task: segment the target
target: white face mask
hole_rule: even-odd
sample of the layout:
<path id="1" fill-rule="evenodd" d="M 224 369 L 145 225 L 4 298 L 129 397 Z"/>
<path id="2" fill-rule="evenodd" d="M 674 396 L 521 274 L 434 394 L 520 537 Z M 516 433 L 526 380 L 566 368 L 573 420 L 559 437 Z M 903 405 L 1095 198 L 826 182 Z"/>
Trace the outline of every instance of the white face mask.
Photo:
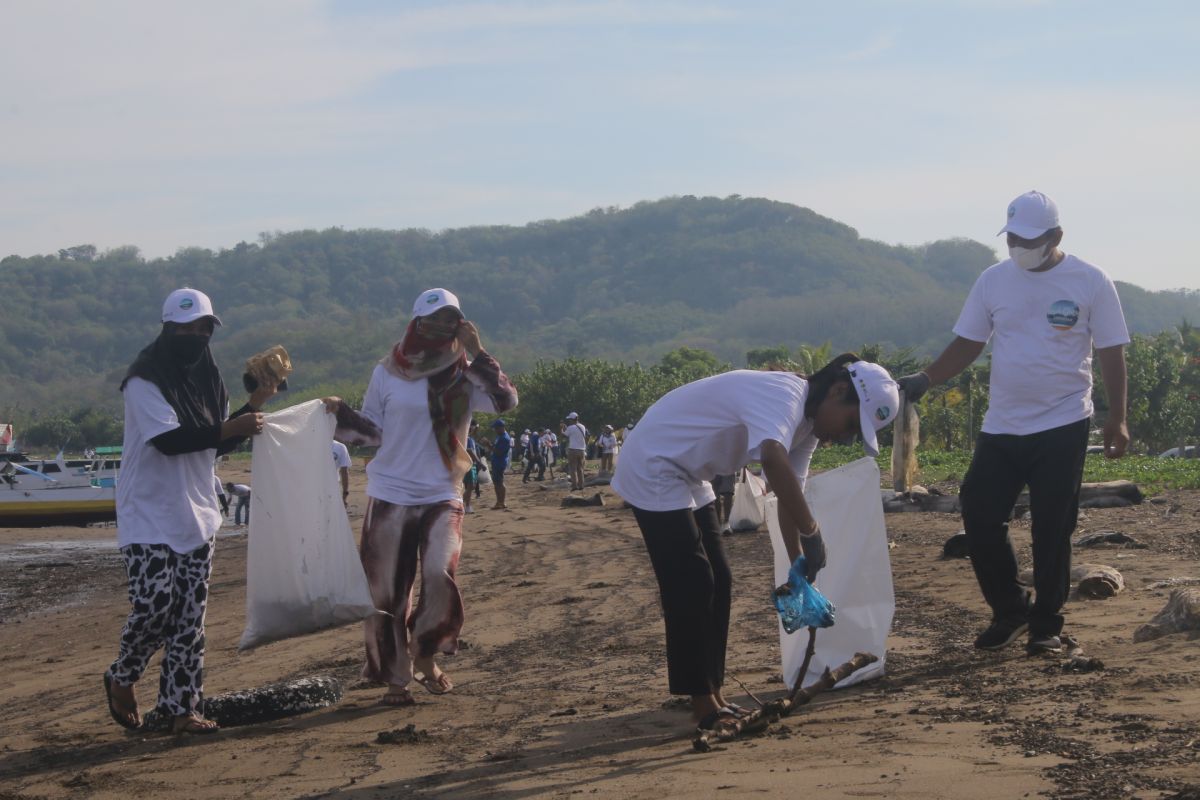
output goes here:
<path id="1" fill-rule="evenodd" d="M 1047 251 L 1048 245 L 1043 245 L 1042 247 L 1036 248 L 1009 247 L 1009 251 L 1010 257 L 1019 268 L 1027 271 L 1036 269 L 1044 264 L 1048 259 Z"/>

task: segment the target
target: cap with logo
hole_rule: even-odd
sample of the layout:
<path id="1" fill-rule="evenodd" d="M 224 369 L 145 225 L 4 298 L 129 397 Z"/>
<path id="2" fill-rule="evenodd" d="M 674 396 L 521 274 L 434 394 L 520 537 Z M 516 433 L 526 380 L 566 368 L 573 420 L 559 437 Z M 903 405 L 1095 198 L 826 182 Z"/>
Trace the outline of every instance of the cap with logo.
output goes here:
<path id="1" fill-rule="evenodd" d="M 1030 191 L 1019 196 L 1010 203 L 1007 210 L 1007 222 L 997 235 L 1011 233 L 1023 239 L 1036 239 L 1050 229 L 1059 227 L 1059 216 L 1057 207 L 1053 200 L 1039 191 Z"/>
<path id="2" fill-rule="evenodd" d="M 217 325 L 222 325 L 221 321 L 213 311 L 211 300 L 204 292 L 187 287 L 172 291 L 164 301 L 162 312 L 162 322 L 170 322 L 180 324 L 186 324 L 204 317 L 211 317 Z"/>
<path id="3" fill-rule="evenodd" d="M 865 449 L 869 455 L 875 456 L 879 453 L 877 432 L 893 421 L 899 407 L 899 386 L 883 366 L 863 361 L 857 361 L 848 366 L 851 382 L 859 398 L 860 429 Z"/>
<path id="4" fill-rule="evenodd" d="M 565 420 L 576 420 L 579 416 L 577 412 L 572 411 L 566 416 Z"/>
<path id="5" fill-rule="evenodd" d="M 413 307 L 413 317 L 421 317 L 430 315 L 443 308 L 449 306 L 461 311 L 459 301 L 456 295 L 449 291 L 441 288 L 425 290 L 417 299 Z"/>

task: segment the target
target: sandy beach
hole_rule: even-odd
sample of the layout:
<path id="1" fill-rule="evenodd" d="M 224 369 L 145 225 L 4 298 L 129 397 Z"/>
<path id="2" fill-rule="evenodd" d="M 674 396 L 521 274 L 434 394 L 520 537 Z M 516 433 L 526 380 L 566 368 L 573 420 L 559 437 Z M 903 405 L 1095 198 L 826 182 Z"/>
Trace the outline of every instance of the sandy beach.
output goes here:
<path id="1" fill-rule="evenodd" d="M 395 709 L 375 704 L 383 689 L 359 680 L 363 645 L 357 624 L 272 644 L 241 655 L 235 649 L 244 624 L 246 529 L 227 525 L 218 543 L 209 609 L 206 691 L 209 696 L 310 675 L 333 675 L 346 687 L 341 703 L 306 715 L 194 737 L 125 732 L 108 718 L 101 681 L 128 609 L 114 528 L 0 529 L 0 665 L 6 678 L 0 702 L 0 797 L 316 798 L 452 797 L 457 798 L 623 797 L 1200 798 L 1200 641 L 1183 633 L 1135 645 L 1132 632 L 1164 606 L 1170 589 L 1147 587 L 1166 578 L 1200 576 L 1200 492 L 1171 493 L 1131 508 L 1083 511 L 1079 532 L 1118 529 L 1148 545 L 1145 549 L 1101 548 L 1075 558 L 1109 564 L 1123 573 L 1127 589 L 1107 600 L 1071 599 L 1066 610 L 1068 630 L 1105 669 L 1086 673 L 1064 671 L 1061 658 L 1026 658 L 1022 647 L 986 654 L 970 646 L 987 617 L 968 560 L 942 560 L 942 543 L 961 528 L 957 514 L 913 513 L 886 515 L 898 605 L 883 678 L 827 695 L 761 734 L 695 754 L 687 710 L 667 695 L 662 628 L 655 583 L 632 513 L 604 486 L 604 507 L 560 508 L 565 487 L 509 480 L 511 511 L 492 511 L 490 487 L 466 523 L 459 577 L 468 608 L 461 652 L 440 662 L 457 684 L 452 694 L 436 697 L 415 686 L 416 707 Z M 728 670 L 762 701 L 783 694 L 766 529 L 725 538 L 736 578 Z M 354 459 L 351 517 L 357 535 L 365 502 L 362 461 Z M 138 687 L 143 711 L 154 705 L 156 665 Z M 412 724 L 411 743 L 380 743 L 378 736 Z M 1028 523 L 1017 521 L 1012 530 L 1028 564 Z M 224 480 L 248 480 L 249 461 L 222 470 Z M 744 706 L 754 701 L 732 680 L 727 694 Z"/>

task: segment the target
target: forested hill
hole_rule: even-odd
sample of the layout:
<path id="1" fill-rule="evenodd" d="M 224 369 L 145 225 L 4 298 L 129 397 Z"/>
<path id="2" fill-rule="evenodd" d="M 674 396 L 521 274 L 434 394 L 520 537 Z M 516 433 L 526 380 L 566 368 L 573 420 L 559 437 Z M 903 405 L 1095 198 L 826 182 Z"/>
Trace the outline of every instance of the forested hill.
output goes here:
<path id="1" fill-rule="evenodd" d="M 801 207 L 763 199 L 686 197 L 641 203 L 629 209 L 600 209 L 576 218 L 510 227 L 474 227 L 434 233 L 426 230 L 323 230 L 270 235 L 226 250 L 183 249 L 168 259 L 143 260 L 134 246 L 100 253 L 86 245 L 64 249 L 57 255 L 0 260 L 0 420 L 6 412 L 42 407 L 117 406 L 117 384 L 135 353 L 156 335 L 161 301 L 170 290 L 186 284 L 209 292 L 224 323 L 213 346 L 231 385 L 246 355 L 282 342 L 294 355 L 296 388 L 365 381 L 372 366 L 403 329 L 414 298 L 425 287 L 444 286 L 458 293 L 468 316 L 480 324 L 485 343 L 512 372 L 527 368 L 539 357 L 592 356 L 651 362 L 680 344 L 704 348 L 738 365 L 750 347 L 832 343 L 837 350 L 872 343 L 933 353 L 944 342 L 973 279 L 996 258 L 988 247 L 966 240 L 941 241 L 918 247 L 891 246 L 862 238 L 851 228 Z M 1148 292 L 1123 283 L 1120 289 L 1132 330 L 1152 333 L 1184 320 L 1200 321 L 1200 292 Z M 1081 254 L 1103 264 L 1103 253 Z"/>

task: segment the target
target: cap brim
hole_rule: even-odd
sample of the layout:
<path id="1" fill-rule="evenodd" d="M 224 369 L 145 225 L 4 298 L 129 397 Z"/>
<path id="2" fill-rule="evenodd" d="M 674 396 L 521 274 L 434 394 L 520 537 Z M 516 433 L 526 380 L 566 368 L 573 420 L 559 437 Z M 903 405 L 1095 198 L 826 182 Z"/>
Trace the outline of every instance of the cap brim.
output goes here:
<path id="1" fill-rule="evenodd" d="M 866 409 L 864 404 L 860 403 L 860 431 L 863 442 L 864 449 L 871 457 L 878 456 L 879 452 L 877 433 L 871 415 Z"/>
<path id="2" fill-rule="evenodd" d="M 1046 233 L 1050 228 L 1039 229 L 1032 227 L 1015 224 L 1010 224 L 1003 227 L 996 236 L 1012 232 L 1020 238 L 1029 240 L 1036 239 Z"/>

